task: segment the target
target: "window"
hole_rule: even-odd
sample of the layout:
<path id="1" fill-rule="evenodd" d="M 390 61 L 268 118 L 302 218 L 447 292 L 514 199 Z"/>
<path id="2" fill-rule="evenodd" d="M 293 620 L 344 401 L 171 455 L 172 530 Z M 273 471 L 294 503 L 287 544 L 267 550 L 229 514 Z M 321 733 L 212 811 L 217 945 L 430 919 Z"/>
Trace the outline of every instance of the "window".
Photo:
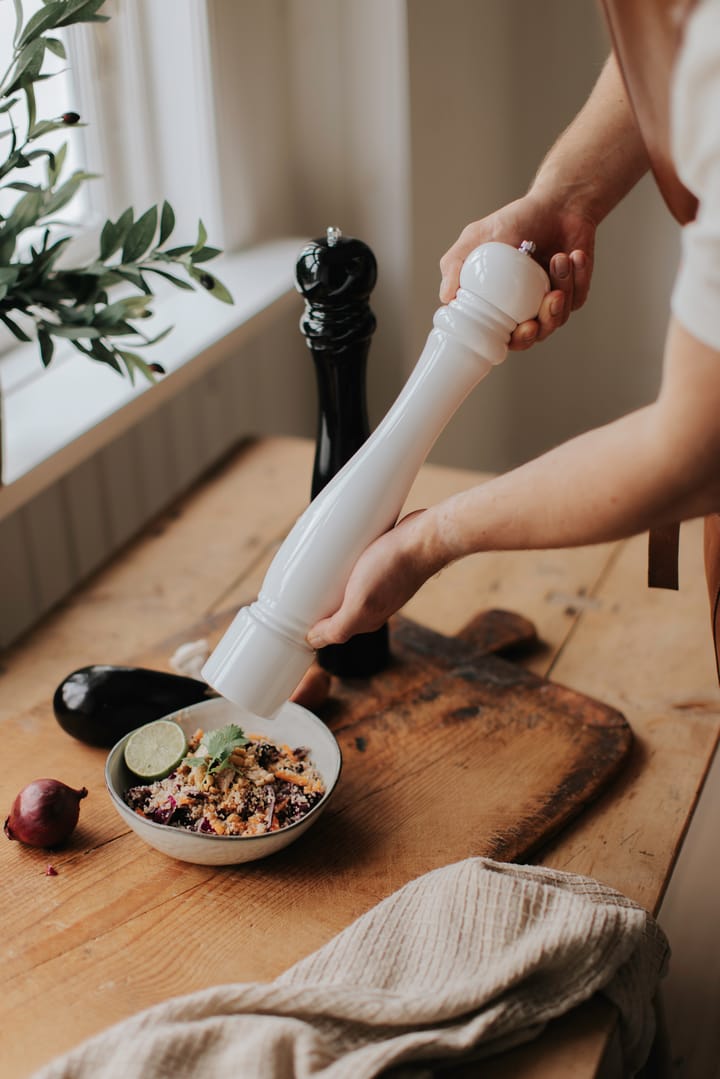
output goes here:
<path id="1" fill-rule="evenodd" d="M 132 205 L 136 215 L 167 197 L 176 212 L 176 242 L 194 241 L 201 216 L 211 243 L 229 252 L 216 271 L 238 298 L 235 307 L 229 309 L 202 294 L 179 293 L 153 276 L 155 327 L 178 326 L 166 344 L 143 354 L 171 371 L 193 362 L 194 357 L 292 288 L 293 246 L 281 256 L 277 246 L 233 258 L 231 252 L 248 241 L 265 239 L 238 225 L 237 202 L 253 194 L 231 189 L 226 214 L 221 206 L 220 163 L 215 124 L 223 121 L 223 105 L 217 110 L 218 80 L 226 77 L 234 59 L 229 51 L 219 64 L 211 54 L 211 12 L 216 37 L 223 37 L 219 10 L 201 0 L 108 0 L 102 11 L 112 17 L 107 23 L 70 26 L 64 36 L 68 57 L 67 70 L 42 84 L 43 98 L 38 100 L 38 114 L 50 117 L 69 110 L 79 112 L 86 126 L 56 133 L 55 144 L 69 143 L 65 174 L 80 167 L 100 176 L 85 183 L 62 219 L 77 233 L 70 250 L 77 262 L 94 257 L 102 224 Z M 149 388 L 143 383 L 134 385 L 77 354 L 72 346 L 58 347 L 49 370 L 44 372 L 34 344 L 19 347 L 8 331 L 0 342 L 0 375 L 4 412 L 3 481 L 11 484 Z M 1 3 L 0 40 L 11 42 L 15 27 L 14 5 Z M 238 181 L 237 150 L 224 148 L 224 159 Z M 61 402 L 66 391 L 73 396 L 50 417 L 43 413 L 49 402 Z M 23 0 L 26 14 L 41 6 L 40 0 Z M 244 20 L 264 17 L 242 4 Z M 227 9 L 225 17 L 236 31 L 237 13 Z M 228 122 L 229 142 L 235 142 L 236 128 Z M 16 193 L 0 192 L 11 203 Z"/>
<path id="2" fill-rule="evenodd" d="M 112 16 L 109 23 L 76 27 L 75 39 L 78 62 L 78 86 L 83 115 L 88 120 L 87 149 L 89 168 L 102 174 L 102 181 L 90 184 L 92 205 L 99 218 L 116 216 L 131 204 L 137 213 L 167 197 L 176 211 L 178 234 L 191 235 L 201 214 L 214 242 L 224 247 L 217 196 L 216 157 L 207 17 L 208 5 L 202 0 L 109 0 L 102 10 Z"/>
<path id="3" fill-rule="evenodd" d="M 37 84 L 36 89 L 38 117 L 53 118 L 65 112 L 76 111 L 77 94 L 74 77 L 75 57 L 71 35 L 62 28 L 57 34 L 68 54 L 68 63 L 56 56 L 47 56 L 44 72 L 53 72 L 53 78 Z M 83 128 L 52 132 L 43 139 L 43 145 L 52 150 L 58 150 L 63 142 L 67 142 L 65 170 L 68 174 L 82 167 L 84 157 Z M 16 24 L 14 4 L 2 3 L 0 7 L 0 62 L 3 72 L 9 61 Z M 86 190 L 82 188 L 63 212 L 64 219 L 76 226 L 87 216 L 89 204 Z M 37 182 L 46 167 L 43 161 L 35 161 L 23 173 L 23 180 L 30 183 Z M 0 213 L 6 214 L 19 195 L 17 191 L 0 190 Z M 42 0 L 24 0 L 23 7 L 26 19 L 42 6 Z M 10 132 L 10 123 L 2 123 L 3 133 L 2 149 L 4 157 Z M 22 104 L 11 114 L 19 118 L 23 113 Z"/>
<path id="4" fill-rule="evenodd" d="M 68 53 L 69 63 L 52 54 L 46 58 L 44 71 L 54 74 L 52 78 L 36 85 L 37 117 L 51 119 L 65 112 L 76 111 L 77 93 L 73 74 L 74 58 L 71 35 L 62 28 L 57 35 Z M 83 167 L 84 145 L 82 128 L 47 133 L 41 145 L 53 151 L 58 151 L 63 143 L 67 144 L 64 173 L 68 175 Z M 6 177 L 0 191 L 0 213 L 6 217 L 22 194 L 6 185 L 17 180 L 34 184 L 44 177 L 46 163 L 43 159 L 34 161 L 20 175 L 17 171 Z M 0 69 L 4 72 L 9 65 L 16 28 L 15 6 L 7 3 L 0 3 Z M 19 139 L 23 137 L 27 114 L 21 94 L 18 104 L 11 112 L 2 116 L 0 147 L 3 158 L 7 152 L 14 122 Z M 87 189 L 83 187 L 63 210 L 63 220 L 75 228 L 88 217 L 90 207 Z M 0 323 L 0 356 L 16 345 L 16 339 L 7 327 Z M 25 0 L 23 7 L 26 20 L 43 6 L 41 0 Z M 23 234 L 22 243 L 26 247 L 37 239 L 30 232 Z"/>

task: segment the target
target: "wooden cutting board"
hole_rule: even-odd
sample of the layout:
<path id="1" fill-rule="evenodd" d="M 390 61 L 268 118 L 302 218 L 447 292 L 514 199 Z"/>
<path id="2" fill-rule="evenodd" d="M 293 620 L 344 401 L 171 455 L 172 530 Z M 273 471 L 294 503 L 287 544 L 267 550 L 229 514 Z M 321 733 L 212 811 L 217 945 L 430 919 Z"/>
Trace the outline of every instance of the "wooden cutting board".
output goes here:
<path id="1" fill-rule="evenodd" d="M 368 840 L 368 819 L 372 817 L 377 857 L 395 863 L 394 880 L 408 879 L 404 865 L 423 868 L 428 852 L 423 839 L 418 846 L 404 841 L 401 856 L 383 823 L 412 816 L 413 834 L 435 844 L 445 862 L 475 853 L 509 861 L 526 857 L 598 795 L 618 771 L 632 745 L 632 733 L 623 715 L 609 706 L 537 676 L 496 653 L 512 654 L 538 643 L 533 624 L 519 614 L 501 610 L 482 611 L 454 637 L 445 636 L 400 616 L 390 622 L 392 664 L 369 679 L 333 679 L 330 699 L 317 712 L 339 739 L 344 761 L 343 776 L 326 817 L 295 850 L 279 857 L 289 862 L 306 859 L 309 848 L 316 845 L 326 859 L 329 845 L 343 847 L 342 832 L 348 822 Z M 213 648 L 235 612 L 226 610 L 188 628 L 137 659 L 147 666 L 167 666 L 168 658 L 178 644 L 204 636 Z"/>
<path id="2" fill-rule="evenodd" d="M 616 774 L 630 747 L 633 737 L 625 718 L 614 709 L 537 676 L 492 652 L 514 644 L 512 621 L 486 611 L 471 622 L 458 636 L 452 639 L 400 618 L 391 627 L 392 666 L 369 680 L 335 680 L 333 694 L 320 713 L 336 735 L 344 755 L 344 774 L 332 811 L 310 841 L 326 858 L 328 847 L 341 846 L 345 829 L 360 837 L 371 858 L 396 880 L 473 853 L 509 860 L 525 857 L 589 803 Z M 412 822 L 399 844 L 395 825 L 402 821 Z M 307 858 L 307 850 L 288 855 L 288 860 Z M 502 642 L 494 637 L 494 630 L 503 631 Z"/>

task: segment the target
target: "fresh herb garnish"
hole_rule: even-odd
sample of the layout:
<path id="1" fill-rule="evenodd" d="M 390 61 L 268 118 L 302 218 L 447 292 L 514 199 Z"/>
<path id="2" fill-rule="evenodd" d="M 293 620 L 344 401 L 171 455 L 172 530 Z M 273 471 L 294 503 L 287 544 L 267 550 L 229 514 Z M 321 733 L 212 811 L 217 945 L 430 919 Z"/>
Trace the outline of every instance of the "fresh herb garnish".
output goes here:
<path id="1" fill-rule="evenodd" d="M 240 727 L 235 724 L 230 724 L 225 727 L 211 731 L 203 739 L 202 743 L 207 750 L 207 754 L 199 756 L 197 755 L 184 758 L 184 762 L 194 766 L 201 760 L 205 760 L 207 773 L 215 773 L 227 766 L 234 749 L 248 745 L 249 741 Z"/>

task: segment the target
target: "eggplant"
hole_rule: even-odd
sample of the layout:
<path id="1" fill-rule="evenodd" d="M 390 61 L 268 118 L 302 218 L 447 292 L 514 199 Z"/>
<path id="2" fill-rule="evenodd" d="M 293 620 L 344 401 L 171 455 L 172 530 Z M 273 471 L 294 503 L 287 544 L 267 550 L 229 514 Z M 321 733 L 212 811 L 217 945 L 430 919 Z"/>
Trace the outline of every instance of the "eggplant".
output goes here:
<path id="1" fill-rule="evenodd" d="M 58 723 L 68 734 L 89 745 L 108 748 L 135 728 L 216 695 L 206 683 L 189 677 L 143 668 L 100 665 L 93 665 L 76 670 L 61 682 L 53 695 L 53 710 Z"/>

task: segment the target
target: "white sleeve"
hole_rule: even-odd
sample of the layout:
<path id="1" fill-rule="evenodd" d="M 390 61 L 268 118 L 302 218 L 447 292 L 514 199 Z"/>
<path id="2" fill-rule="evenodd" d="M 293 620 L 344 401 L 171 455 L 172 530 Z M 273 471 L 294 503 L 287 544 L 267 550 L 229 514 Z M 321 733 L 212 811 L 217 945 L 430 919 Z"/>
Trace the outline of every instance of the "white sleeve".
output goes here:
<path id="1" fill-rule="evenodd" d="M 676 169 L 682 181 L 699 200 L 699 210 L 695 221 L 684 227 L 682 235 L 682 257 L 672 296 L 672 312 L 688 331 L 710 347 L 720 350 L 720 0 L 703 0 L 689 19 L 673 79 L 671 125 L 672 151 Z"/>

